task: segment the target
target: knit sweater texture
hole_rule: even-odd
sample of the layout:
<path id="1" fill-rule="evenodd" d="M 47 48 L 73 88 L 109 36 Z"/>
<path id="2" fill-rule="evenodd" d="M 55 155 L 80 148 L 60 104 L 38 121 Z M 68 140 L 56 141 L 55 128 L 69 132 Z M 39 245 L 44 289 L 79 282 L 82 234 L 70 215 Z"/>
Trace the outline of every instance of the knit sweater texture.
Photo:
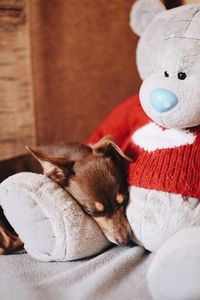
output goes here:
<path id="1" fill-rule="evenodd" d="M 112 135 L 117 143 L 127 155 L 134 160 L 129 164 L 128 175 L 128 181 L 130 186 L 135 186 L 143 188 L 173 193 L 180 194 L 186 197 L 192 197 L 200 199 L 200 126 L 187 129 L 170 129 L 164 128 L 156 124 L 146 115 L 141 106 L 138 96 L 132 96 L 115 108 L 90 137 L 87 142 L 90 143 L 95 143 L 101 138 L 106 135 Z"/>

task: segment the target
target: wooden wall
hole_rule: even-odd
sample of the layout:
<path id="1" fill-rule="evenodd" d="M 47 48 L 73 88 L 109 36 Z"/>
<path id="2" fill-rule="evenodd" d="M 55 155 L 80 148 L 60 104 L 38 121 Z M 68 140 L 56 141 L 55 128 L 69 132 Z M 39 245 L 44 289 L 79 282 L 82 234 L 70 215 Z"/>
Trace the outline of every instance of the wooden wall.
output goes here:
<path id="1" fill-rule="evenodd" d="M 0 159 L 8 158 L 24 152 L 24 144 L 35 144 L 34 112 L 31 87 L 30 68 L 30 57 L 28 44 L 29 34 L 27 28 L 27 21 L 24 1 L 18 0 L 14 1 L 0 1 Z"/>
<path id="2" fill-rule="evenodd" d="M 129 27 L 129 16 L 132 0 L 108 0 L 95 1 L 53 0 L 49 1 L 43 0 L 26 1 L 18 0 L 0 0 L 0 60 L 1 64 L 0 73 L 0 160 L 24 153 L 24 145 L 46 144 L 67 141 L 84 141 L 88 135 L 114 106 L 131 94 L 138 90 L 140 83 L 135 64 L 135 50 L 137 39 L 132 33 Z"/>
<path id="3" fill-rule="evenodd" d="M 66 0 L 56 1 L 36 0 L 31 2 L 31 22 L 32 54 L 34 81 L 34 90 L 36 105 L 37 138 L 39 144 L 66 141 L 84 141 L 109 111 L 121 101 L 133 93 L 138 91 L 140 80 L 136 70 L 135 61 L 135 50 L 137 39 L 129 27 L 129 13 L 134 0 L 106 0 L 96 1 L 86 0 L 82 1 Z"/>
<path id="4" fill-rule="evenodd" d="M 84 0 L 53 0 L 49 1 L 43 0 L 0 0 L 0 161 L 17 155 L 25 153 L 24 144 L 33 145 L 55 143 L 66 141 L 84 141 L 111 109 L 128 96 L 137 92 L 141 83 L 135 66 L 135 50 L 137 42 L 137 38 L 131 31 L 129 27 L 129 15 L 133 0 L 102 0 L 98 1 Z M 173 2 L 168 0 L 168 5 Z"/>

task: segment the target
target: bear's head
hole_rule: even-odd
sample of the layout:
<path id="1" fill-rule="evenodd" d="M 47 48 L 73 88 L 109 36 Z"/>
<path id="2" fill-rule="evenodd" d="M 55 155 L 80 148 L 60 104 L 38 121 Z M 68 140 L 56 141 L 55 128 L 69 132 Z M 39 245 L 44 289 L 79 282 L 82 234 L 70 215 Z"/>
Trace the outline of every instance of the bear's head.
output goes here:
<path id="1" fill-rule="evenodd" d="M 188 128 L 200 125 L 200 4 L 186 5 L 170 10 L 166 10 L 165 6 L 158 0 L 137 0 L 132 8 L 130 25 L 134 32 L 140 36 L 140 39 L 137 48 L 137 64 L 140 75 L 143 81 L 140 91 L 140 98 L 141 104 L 145 112 L 153 121 L 162 126 L 168 128 Z"/>

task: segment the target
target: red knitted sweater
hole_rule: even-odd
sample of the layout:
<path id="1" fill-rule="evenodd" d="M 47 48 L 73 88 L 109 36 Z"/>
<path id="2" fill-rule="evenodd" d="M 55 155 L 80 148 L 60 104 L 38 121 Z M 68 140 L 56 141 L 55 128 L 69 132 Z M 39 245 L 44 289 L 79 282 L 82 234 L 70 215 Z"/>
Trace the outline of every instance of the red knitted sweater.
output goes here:
<path id="1" fill-rule="evenodd" d="M 94 143 L 104 136 L 109 134 L 113 136 L 118 144 L 129 157 L 133 158 L 133 162 L 129 164 L 129 186 L 133 185 L 139 187 L 180 194 L 187 197 L 194 197 L 200 199 L 200 126 L 186 130 L 170 129 L 165 129 L 152 122 L 144 112 L 140 104 L 138 96 L 134 96 L 129 98 L 124 102 L 115 108 L 111 113 L 93 134 L 89 138 L 88 143 Z"/>

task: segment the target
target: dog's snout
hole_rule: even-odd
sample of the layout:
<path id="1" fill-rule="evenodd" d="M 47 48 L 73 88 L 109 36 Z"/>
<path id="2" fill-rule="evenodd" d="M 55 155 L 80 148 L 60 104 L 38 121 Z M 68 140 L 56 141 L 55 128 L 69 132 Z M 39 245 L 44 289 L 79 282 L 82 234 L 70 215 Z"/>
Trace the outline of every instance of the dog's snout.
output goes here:
<path id="1" fill-rule="evenodd" d="M 128 243 L 130 241 L 131 237 L 131 229 L 129 224 L 125 216 L 124 221 L 125 222 L 121 224 L 123 225 L 119 227 L 118 230 L 113 233 L 113 242 L 119 245 L 123 245 Z"/>
<path id="2" fill-rule="evenodd" d="M 117 230 L 117 231 L 105 233 L 106 237 L 113 243 L 114 243 L 118 245 L 124 245 L 126 244 L 130 241 L 131 237 L 131 231 L 129 226 L 129 228 L 125 227 L 123 227 Z"/>
<path id="3" fill-rule="evenodd" d="M 131 235 L 131 229 L 127 219 L 124 212 L 124 211 L 123 207 L 122 209 L 118 210 L 113 216 L 108 218 L 104 217 L 100 217 L 96 218 L 95 219 L 97 223 L 106 237 L 113 243 L 120 245 L 122 245 L 126 244 L 130 241 Z"/>
<path id="4" fill-rule="evenodd" d="M 127 244 L 130 240 L 131 236 L 131 233 L 124 233 L 126 234 L 122 234 L 115 237 L 117 238 L 114 238 L 113 242 L 117 244 L 118 245 L 123 245 Z"/>

